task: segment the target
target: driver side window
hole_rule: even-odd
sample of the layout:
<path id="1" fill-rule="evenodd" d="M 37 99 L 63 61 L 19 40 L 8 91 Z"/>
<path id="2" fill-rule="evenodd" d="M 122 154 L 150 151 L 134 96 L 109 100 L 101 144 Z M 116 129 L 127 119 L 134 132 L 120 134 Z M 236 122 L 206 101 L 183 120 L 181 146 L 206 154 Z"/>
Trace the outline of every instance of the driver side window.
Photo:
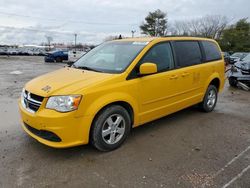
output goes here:
<path id="1" fill-rule="evenodd" d="M 140 65 L 147 62 L 154 63 L 157 65 L 157 70 L 158 72 L 162 72 L 173 68 L 174 64 L 172 52 L 171 47 L 169 43 L 161 43 L 152 47 L 142 59 L 140 63 L 139 63 Z"/>

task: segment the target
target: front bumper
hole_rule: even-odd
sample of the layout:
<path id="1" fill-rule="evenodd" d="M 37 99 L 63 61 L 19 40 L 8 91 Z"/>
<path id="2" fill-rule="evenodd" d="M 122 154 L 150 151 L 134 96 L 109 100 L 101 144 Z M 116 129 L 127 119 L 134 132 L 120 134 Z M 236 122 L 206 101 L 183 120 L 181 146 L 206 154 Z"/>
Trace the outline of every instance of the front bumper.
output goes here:
<path id="1" fill-rule="evenodd" d="M 40 108 L 36 113 L 31 113 L 26 110 L 21 104 L 19 99 L 19 110 L 21 115 L 22 123 L 21 121 L 24 131 L 41 143 L 52 147 L 59 148 L 73 147 L 74 146 L 87 144 L 89 141 L 89 133 L 93 117 L 92 116 L 80 117 L 76 117 L 76 111 L 71 112 L 67 113 L 60 113 L 53 110 L 45 109 L 43 105 Z M 51 133 L 57 136 L 59 139 L 55 140 L 44 137 L 37 133 L 36 131 L 45 132 Z"/>
<path id="2" fill-rule="evenodd" d="M 250 74 L 242 74 L 241 70 L 237 69 L 237 72 L 233 71 L 235 72 L 231 71 L 228 73 L 228 77 L 234 77 L 236 80 L 241 81 L 249 81 L 250 83 Z"/>

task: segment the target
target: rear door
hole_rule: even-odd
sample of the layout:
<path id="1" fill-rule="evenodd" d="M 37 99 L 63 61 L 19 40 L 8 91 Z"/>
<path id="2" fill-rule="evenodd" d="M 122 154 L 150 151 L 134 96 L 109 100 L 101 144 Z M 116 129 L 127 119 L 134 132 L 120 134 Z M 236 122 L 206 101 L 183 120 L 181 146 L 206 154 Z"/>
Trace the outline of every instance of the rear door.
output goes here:
<path id="1" fill-rule="evenodd" d="M 203 59 L 200 45 L 198 41 L 191 41 L 185 40 L 187 41 L 174 41 L 173 43 L 175 55 L 176 63 L 176 68 L 180 70 L 180 81 L 182 84 L 183 82 L 181 91 L 179 94 L 178 99 L 180 100 L 180 104 L 184 106 L 185 107 L 199 102 L 202 98 L 202 91 L 203 85 L 201 79 L 202 72 L 200 68 Z"/>
<path id="2" fill-rule="evenodd" d="M 203 65 L 201 66 L 201 70 L 203 74 L 201 76 L 201 81 L 204 82 L 204 92 L 206 91 L 208 82 L 210 78 L 213 74 L 218 74 L 220 79 L 221 84 L 221 88 L 223 85 L 224 87 L 225 67 L 221 52 L 218 46 L 215 42 L 209 41 L 202 41 L 200 42 L 202 47 L 204 56 Z"/>

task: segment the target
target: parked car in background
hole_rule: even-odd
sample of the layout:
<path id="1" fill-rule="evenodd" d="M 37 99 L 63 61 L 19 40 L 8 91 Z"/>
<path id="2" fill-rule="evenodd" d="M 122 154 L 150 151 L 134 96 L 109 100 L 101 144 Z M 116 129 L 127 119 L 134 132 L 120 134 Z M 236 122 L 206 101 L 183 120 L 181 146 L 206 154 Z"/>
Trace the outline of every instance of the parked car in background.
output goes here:
<path id="1" fill-rule="evenodd" d="M 55 50 L 57 51 L 54 51 L 46 53 L 45 58 L 44 56 L 44 61 L 47 62 L 63 62 L 64 60 L 68 60 L 68 51 L 59 50 Z"/>
<path id="2" fill-rule="evenodd" d="M 75 62 L 76 61 L 86 53 L 85 51 L 79 51 L 75 50 L 77 51 L 69 51 L 68 54 L 68 58 L 69 62 Z"/>
<path id="3" fill-rule="evenodd" d="M 7 51 L 8 55 L 18 55 L 18 50 L 17 49 L 9 48 Z"/>
<path id="4" fill-rule="evenodd" d="M 242 89 L 249 90 L 250 88 L 250 54 L 247 55 L 247 56 L 240 61 L 237 62 L 232 66 L 228 75 L 228 78 L 230 86 L 234 87 L 238 86 L 244 88 Z"/>
<path id="5" fill-rule="evenodd" d="M 8 55 L 7 48 L 0 48 L 0 55 Z"/>
<path id="6" fill-rule="evenodd" d="M 233 54 L 230 56 L 230 64 L 233 64 L 237 62 L 238 61 L 240 61 L 250 53 L 242 52 L 237 52 Z"/>

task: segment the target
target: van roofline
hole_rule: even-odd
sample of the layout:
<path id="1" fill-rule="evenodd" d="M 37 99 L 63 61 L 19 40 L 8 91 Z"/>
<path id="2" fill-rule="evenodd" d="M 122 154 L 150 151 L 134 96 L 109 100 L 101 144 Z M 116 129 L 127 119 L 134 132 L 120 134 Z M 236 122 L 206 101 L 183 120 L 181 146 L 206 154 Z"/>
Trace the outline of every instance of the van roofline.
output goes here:
<path id="1" fill-rule="evenodd" d="M 200 40 L 215 41 L 214 39 L 202 37 L 198 37 L 182 36 L 167 36 L 163 37 L 137 37 L 131 38 L 117 39 L 113 41 L 128 41 L 128 42 L 132 41 L 145 42 L 157 41 L 176 40 Z"/>

